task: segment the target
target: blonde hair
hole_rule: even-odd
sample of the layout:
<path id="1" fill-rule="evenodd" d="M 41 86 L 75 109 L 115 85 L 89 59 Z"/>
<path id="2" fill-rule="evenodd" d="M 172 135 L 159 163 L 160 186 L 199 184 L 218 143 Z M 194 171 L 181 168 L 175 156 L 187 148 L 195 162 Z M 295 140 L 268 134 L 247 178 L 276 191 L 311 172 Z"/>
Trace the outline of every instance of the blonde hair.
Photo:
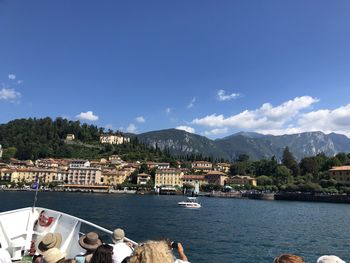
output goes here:
<path id="1" fill-rule="evenodd" d="M 142 245 L 137 247 L 134 251 L 128 262 L 131 263 L 174 263 L 175 259 L 167 242 L 163 241 L 148 241 Z"/>
<path id="2" fill-rule="evenodd" d="M 296 255 L 290 254 L 282 254 L 274 259 L 273 263 L 304 263 L 304 259 L 301 257 Z"/>

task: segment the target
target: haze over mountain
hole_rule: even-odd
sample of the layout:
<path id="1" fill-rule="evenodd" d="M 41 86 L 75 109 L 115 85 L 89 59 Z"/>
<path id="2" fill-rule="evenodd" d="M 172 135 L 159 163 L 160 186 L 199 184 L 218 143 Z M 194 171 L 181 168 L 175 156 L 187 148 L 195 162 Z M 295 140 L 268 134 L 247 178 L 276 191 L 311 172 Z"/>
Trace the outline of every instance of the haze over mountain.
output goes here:
<path id="1" fill-rule="evenodd" d="M 281 159 L 282 154 L 285 147 L 288 147 L 298 161 L 305 156 L 313 156 L 319 153 L 324 153 L 328 156 L 332 156 L 340 152 L 350 152 L 350 139 L 346 136 L 333 133 L 327 135 L 321 132 L 308 132 L 289 135 L 282 135 L 278 136 L 261 134 L 252 132 L 240 132 L 220 139 L 212 140 L 205 137 L 181 130 L 173 129 L 162 130 L 149 132 L 137 135 L 140 141 L 154 148 L 168 149 L 172 154 L 179 155 L 202 154 L 204 156 L 211 156 L 215 158 L 223 158 L 229 160 L 233 160 L 241 154 L 248 154 L 254 160 L 274 157 Z"/>

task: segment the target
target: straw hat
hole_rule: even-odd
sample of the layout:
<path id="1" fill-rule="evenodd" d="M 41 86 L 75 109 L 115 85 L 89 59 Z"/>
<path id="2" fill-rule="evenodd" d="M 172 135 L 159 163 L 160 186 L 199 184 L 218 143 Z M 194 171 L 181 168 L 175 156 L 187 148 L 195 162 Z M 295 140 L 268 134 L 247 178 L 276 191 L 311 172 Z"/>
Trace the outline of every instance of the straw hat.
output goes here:
<path id="1" fill-rule="evenodd" d="M 119 228 L 118 228 L 113 231 L 113 235 L 112 237 L 113 241 L 117 241 L 116 242 L 124 239 L 125 235 L 125 233 L 123 229 Z"/>
<path id="2" fill-rule="evenodd" d="M 102 243 L 100 239 L 99 238 L 98 234 L 94 232 L 90 232 L 85 235 L 84 235 L 79 238 L 79 242 L 80 246 L 87 250 L 96 250 Z"/>
<path id="3" fill-rule="evenodd" d="M 52 248 L 58 248 L 61 246 L 62 238 L 61 234 L 59 233 L 47 233 L 38 243 L 37 250 L 42 253 Z"/>
<path id="4" fill-rule="evenodd" d="M 55 263 L 65 258 L 66 257 L 66 253 L 62 252 L 57 248 L 51 248 L 43 253 L 43 258 L 46 263 Z"/>
<path id="5" fill-rule="evenodd" d="M 318 258 L 317 263 L 345 263 L 345 261 L 344 261 L 340 258 L 336 256 L 332 255 L 325 255 Z"/>

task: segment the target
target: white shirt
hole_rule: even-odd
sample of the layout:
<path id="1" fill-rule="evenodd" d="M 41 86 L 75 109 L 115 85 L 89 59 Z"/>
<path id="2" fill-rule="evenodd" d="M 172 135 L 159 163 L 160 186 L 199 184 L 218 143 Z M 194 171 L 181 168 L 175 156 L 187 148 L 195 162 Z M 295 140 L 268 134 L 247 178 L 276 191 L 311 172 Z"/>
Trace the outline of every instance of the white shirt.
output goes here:
<path id="1" fill-rule="evenodd" d="M 127 257 L 131 255 L 133 251 L 132 250 L 125 242 L 121 241 L 118 242 L 110 245 L 113 246 L 113 253 L 112 257 L 113 263 L 120 263 Z"/>
<path id="2" fill-rule="evenodd" d="M 11 261 L 11 257 L 9 253 L 6 249 L 0 248 L 0 263 L 9 263 L 13 262 Z"/>

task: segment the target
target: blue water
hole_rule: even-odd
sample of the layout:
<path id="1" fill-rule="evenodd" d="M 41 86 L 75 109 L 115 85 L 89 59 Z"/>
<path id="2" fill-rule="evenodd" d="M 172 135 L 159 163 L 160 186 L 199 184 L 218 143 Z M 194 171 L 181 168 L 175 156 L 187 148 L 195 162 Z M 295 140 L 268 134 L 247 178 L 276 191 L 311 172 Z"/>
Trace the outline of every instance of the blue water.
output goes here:
<path id="1" fill-rule="evenodd" d="M 201 198 L 202 208 L 195 210 L 186 209 L 177 206 L 177 202 L 184 198 L 177 196 L 127 195 L 88 194 L 73 193 L 39 193 L 38 206 L 46 207 L 68 213 L 95 223 L 112 230 L 117 227 L 124 228 L 128 237 L 136 241 L 143 241 L 163 237 L 182 242 L 190 262 L 218 262 L 237 263 L 272 262 L 274 257 L 282 253 L 293 253 L 303 256 L 306 262 L 315 262 L 318 257 L 325 254 L 335 254 L 346 260 L 350 260 L 350 252 L 348 245 L 350 234 L 350 206 L 346 204 L 339 204 L 275 201 L 266 201 L 239 199 Z M 0 192 L 0 211 L 32 206 L 34 192 Z"/>

